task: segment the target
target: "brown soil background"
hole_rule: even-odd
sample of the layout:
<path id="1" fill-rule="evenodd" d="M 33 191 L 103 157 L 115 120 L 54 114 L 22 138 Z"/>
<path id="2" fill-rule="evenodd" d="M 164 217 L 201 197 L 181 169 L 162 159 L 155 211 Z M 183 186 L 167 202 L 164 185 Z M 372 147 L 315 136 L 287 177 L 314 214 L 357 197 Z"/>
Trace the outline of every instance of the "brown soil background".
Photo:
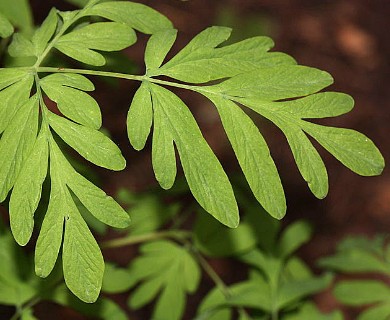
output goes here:
<path id="1" fill-rule="evenodd" d="M 328 90 L 344 92 L 354 96 L 355 108 L 351 113 L 335 119 L 330 119 L 322 122 L 330 125 L 353 128 L 369 136 L 377 145 L 386 159 L 390 159 L 389 133 L 390 69 L 390 2 L 386 0 L 215 0 L 192 0 L 186 1 L 170 0 L 140 1 L 167 15 L 181 33 L 174 47 L 174 53 L 199 32 L 208 26 L 224 24 L 235 28 L 234 36 L 238 39 L 258 35 L 269 35 L 275 40 L 275 51 L 282 51 L 291 55 L 301 64 L 329 71 L 336 81 Z M 332 253 L 338 241 L 348 234 L 365 234 L 371 236 L 377 233 L 388 233 L 390 226 L 390 170 L 386 169 L 380 177 L 365 178 L 355 175 L 320 149 L 328 168 L 331 191 L 325 200 L 317 200 L 312 196 L 297 170 L 284 137 L 272 126 L 268 125 L 263 129 L 284 184 L 289 207 L 285 223 L 304 217 L 314 225 L 315 235 L 311 242 L 300 251 L 305 260 L 313 264 L 319 257 Z M 97 82 L 97 98 L 103 110 L 104 124 L 123 151 L 128 161 L 128 166 L 125 171 L 113 174 L 99 170 L 106 191 L 113 194 L 119 187 L 127 187 L 135 191 L 141 191 L 155 184 L 150 161 L 150 148 L 138 153 L 130 149 L 126 136 L 125 119 L 128 107 L 137 84 L 125 82 L 114 90 L 104 90 L 104 84 Z M 238 167 L 215 112 L 206 101 L 199 97 L 182 91 L 176 91 L 190 107 L 198 121 L 205 136 L 225 167 L 232 172 L 238 171 Z M 45 304 L 37 309 L 40 319 L 84 319 L 71 311 L 63 309 L 58 310 L 56 305 Z M 32 0 L 36 21 L 41 22 L 53 5 L 62 10 L 73 8 L 62 1 L 48 1 Z M 145 38 L 141 36 L 139 43 L 128 49 L 129 56 L 142 67 Z M 329 292 L 315 298 L 321 310 L 328 311 L 339 307 Z M 215 264 L 223 278 L 230 282 L 235 268 L 227 261 Z M 122 251 L 107 253 L 112 258 L 121 261 Z M 147 319 L 146 314 L 128 314 L 133 319 Z M 194 310 L 201 296 L 189 298 Z M 357 316 L 352 310 L 345 310 L 350 320 Z M 117 301 L 123 304 L 126 297 L 117 296 Z M 191 319 L 191 314 L 187 314 L 186 319 Z"/>

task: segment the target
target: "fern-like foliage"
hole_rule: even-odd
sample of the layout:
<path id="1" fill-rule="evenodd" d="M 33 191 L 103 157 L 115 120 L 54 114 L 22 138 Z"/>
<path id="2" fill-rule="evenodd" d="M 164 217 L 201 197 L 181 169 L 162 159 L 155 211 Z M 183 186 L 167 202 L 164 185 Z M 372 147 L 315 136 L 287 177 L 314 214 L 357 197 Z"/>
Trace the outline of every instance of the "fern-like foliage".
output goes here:
<path id="1" fill-rule="evenodd" d="M 383 170 L 384 160 L 371 140 L 354 130 L 321 126 L 307 121 L 312 118 L 332 117 L 348 112 L 353 106 L 352 98 L 344 94 L 332 92 L 317 93 L 332 83 L 332 77 L 324 71 L 297 65 L 293 58 L 279 52 L 268 52 L 274 43 L 268 37 L 257 37 L 227 46 L 220 45 L 230 37 L 231 29 L 224 27 L 212 27 L 203 31 L 169 61 L 164 61 L 178 34 L 167 17 L 140 3 L 91 0 L 83 9 L 65 12 L 52 9 L 43 24 L 29 37 L 24 33 L 14 33 L 7 52 L 14 58 L 32 57 L 32 65 L 0 69 L 0 202 L 4 201 L 11 192 L 9 203 L 11 228 L 16 241 L 22 246 L 28 242 L 33 231 L 34 215 L 41 197 L 42 186 L 45 179 L 50 178 L 50 199 L 37 242 L 35 254 L 35 271 L 44 278 L 52 272 L 62 245 L 62 261 L 65 281 L 70 290 L 83 301 L 92 302 L 97 299 L 101 287 L 104 264 L 100 250 L 74 202 L 76 198 L 98 219 L 110 226 L 121 228 L 129 226 L 130 217 L 112 198 L 75 171 L 65 156 L 59 138 L 91 163 L 112 170 L 123 170 L 126 162 L 116 144 L 100 131 L 102 120 L 99 104 L 87 93 L 94 90 L 94 84 L 83 75 L 114 77 L 139 81 L 141 85 L 135 95 L 128 114 L 127 123 L 129 140 L 135 149 L 142 150 L 153 127 L 152 160 L 155 176 L 162 188 L 169 189 L 174 183 L 176 175 L 176 149 L 191 192 L 204 209 L 222 223 L 230 227 L 237 227 L 239 223 L 238 208 L 231 184 L 222 166 L 203 136 L 194 117 L 184 102 L 166 86 L 195 91 L 207 97 L 216 107 L 239 163 L 255 197 L 272 217 L 279 219 L 285 215 L 286 203 L 282 185 L 268 146 L 254 122 L 244 111 L 248 108 L 275 123 L 286 136 L 301 174 L 316 197 L 324 198 L 329 190 L 325 165 L 307 135 L 312 137 L 350 169 L 361 175 L 377 175 Z M 45 59 L 56 50 L 85 65 L 102 66 L 107 62 L 103 52 L 119 51 L 133 45 L 137 39 L 136 31 L 150 35 L 145 54 L 146 71 L 144 75 L 100 71 L 46 66 Z M 1 13 L 0 18 L 0 37 L 9 37 L 13 31 L 10 21 Z M 45 97 L 56 103 L 59 112 L 52 111 L 45 105 Z M 167 76 L 173 81 L 161 80 L 157 76 Z M 86 18 L 99 16 L 86 25 Z"/>

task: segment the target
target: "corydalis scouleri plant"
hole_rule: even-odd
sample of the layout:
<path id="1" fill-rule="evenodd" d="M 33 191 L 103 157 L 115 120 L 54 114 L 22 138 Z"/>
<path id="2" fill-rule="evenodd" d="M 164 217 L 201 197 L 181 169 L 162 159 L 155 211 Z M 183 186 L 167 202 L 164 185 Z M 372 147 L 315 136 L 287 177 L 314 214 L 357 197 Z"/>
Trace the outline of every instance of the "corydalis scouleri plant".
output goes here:
<path id="1" fill-rule="evenodd" d="M 129 225 L 130 217 L 114 200 L 76 171 L 65 157 L 57 139 L 60 139 L 93 164 L 112 170 L 123 170 L 126 163 L 117 145 L 99 130 L 102 124 L 99 105 L 87 92 L 94 90 L 94 85 L 85 75 L 120 78 L 139 81 L 141 84 L 132 101 L 127 120 L 128 135 L 131 145 L 139 151 L 143 148 L 152 129 L 152 161 L 156 179 L 165 190 L 173 186 L 176 175 L 176 148 L 191 192 L 204 209 L 222 223 L 235 228 L 239 222 L 238 208 L 230 182 L 220 163 L 203 137 L 195 119 L 184 102 L 168 88 L 173 87 L 194 91 L 205 96 L 215 105 L 239 163 L 255 197 L 272 217 L 280 219 L 286 214 L 286 204 L 283 189 L 276 167 L 264 138 L 245 110 L 249 108 L 277 125 L 286 136 L 301 174 L 316 197 L 324 198 L 329 190 L 326 167 L 307 135 L 312 137 L 346 166 L 360 175 L 379 175 L 383 169 L 384 161 L 379 151 L 368 137 L 353 130 L 316 125 L 306 119 L 338 116 L 351 110 L 354 102 L 349 95 L 333 92 L 318 92 L 332 83 L 332 77 L 326 72 L 298 65 L 289 55 L 268 51 L 274 44 L 268 37 L 256 37 L 228 46 L 220 45 L 230 37 L 231 29 L 224 27 L 210 27 L 200 33 L 169 61 L 165 59 L 175 41 L 177 32 L 167 18 L 145 5 L 131 2 L 102 2 L 91 0 L 83 9 L 67 12 L 52 9 L 43 23 L 30 37 L 15 32 L 7 51 L 14 57 L 35 56 L 34 62 L 29 66 L 0 69 L 0 202 L 11 192 L 9 204 L 11 228 L 17 243 L 25 246 L 33 232 L 34 214 L 40 200 L 43 181 L 49 176 L 51 184 L 49 205 L 41 227 L 35 250 L 35 269 L 38 276 L 45 277 L 51 274 L 61 247 L 64 277 L 68 288 L 84 302 L 96 301 L 101 287 L 104 263 L 99 247 L 75 205 L 75 197 L 98 219 L 111 226 L 121 228 Z M 85 65 L 102 66 L 106 61 L 102 53 L 125 49 L 136 42 L 136 31 L 151 35 L 145 50 L 145 75 L 111 72 L 48 66 L 45 59 L 56 50 Z M 0 37 L 10 37 L 14 30 L 5 15 L 0 15 Z M 60 115 L 53 112 L 45 105 L 45 96 L 57 104 Z M 101 17 L 86 24 L 89 17 Z M 160 80 L 159 76 L 169 77 L 173 80 Z"/>

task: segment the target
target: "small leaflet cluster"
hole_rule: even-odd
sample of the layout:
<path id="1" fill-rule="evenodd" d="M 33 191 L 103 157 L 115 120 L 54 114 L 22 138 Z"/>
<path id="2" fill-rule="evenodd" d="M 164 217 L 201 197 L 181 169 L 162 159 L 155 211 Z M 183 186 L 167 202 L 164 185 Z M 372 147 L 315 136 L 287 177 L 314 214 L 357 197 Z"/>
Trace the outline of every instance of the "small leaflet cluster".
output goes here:
<path id="1" fill-rule="evenodd" d="M 43 24 L 29 37 L 22 33 L 14 33 L 7 52 L 14 58 L 33 57 L 33 66 L 0 69 L 0 202 L 8 197 L 12 235 L 21 246 L 30 240 L 34 226 L 34 214 L 40 202 L 43 182 L 50 180 L 50 199 L 37 242 L 35 254 L 35 271 L 41 278 L 51 274 L 62 246 L 62 261 L 65 281 L 70 290 L 84 302 L 96 301 L 101 288 L 104 262 L 98 245 L 81 215 L 75 201 L 79 201 L 94 216 L 111 227 L 124 228 L 130 224 L 129 215 L 115 201 L 73 168 L 63 151 L 66 144 L 93 164 L 111 170 L 123 170 L 127 164 L 117 145 L 101 131 L 102 117 L 98 102 L 88 93 L 94 90 L 94 84 L 82 74 L 101 75 L 98 71 L 54 68 L 45 68 L 44 59 L 55 50 L 85 65 L 102 66 L 107 62 L 103 53 L 122 50 L 137 42 L 136 31 L 150 35 L 145 54 L 146 74 L 132 77 L 142 82 L 133 99 L 127 118 L 128 135 L 131 145 L 141 151 L 152 131 L 152 163 L 156 178 L 163 189 L 171 189 L 176 177 L 176 149 L 191 192 L 202 207 L 224 225 L 235 228 L 239 223 L 238 207 L 231 184 L 221 164 L 204 138 L 194 117 L 184 102 L 164 86 L 172 86 L 195 91 L 209 99 L 216 107 L 227 135 L 250 188 L 258 201 L 272 217 L 280 219 L 286 214 L 286 202 L 280 178 L 269 149 L 257 126 L 245 111 L 249 109 L 273 122 L 286 136 L 299 170 L 316 197 L 324 198 L 329 190 L 325 164 L 307 136 L 312 137 L 346 166 L 358 174 L 367 176 L 380 174 L 385 162 L 372 141 L 360 133 L 348 129 L 328 127 L 312 123 L 308 119 L 338 116 L 352 110 L 353 100 L 348 95 L 334 92 L 318 92 L 333 83 L 332 77 L 326 72 L 298 65 L 289 55 L 269 51 L 274 44 L 268 37 L 256 37 L 226 46 L 220 45 L 230 37 L 231 29 L 224 27 L 210 27 L 200 33 L 169 61 L 164 60 L 176 40 L 177 32 L 168 18 L 140 3 L 91 0 L 83 9 L 65 12 L 52 9 Z M 0 13 L 0 37 L 8 37 L 15 31 L 7 18 Z M 46 105 L 46 98 L 55 103 L 58 111 L 51 111 Z M 97 22 L 85 23 L 85 18 L 100 17 Z M 170 77 L 172 81 L 159 80 L 159 76 Z M 106 76 L 121 77 L 106 72 Z M 129 78 L 125 72 L 123 78 Z"/>

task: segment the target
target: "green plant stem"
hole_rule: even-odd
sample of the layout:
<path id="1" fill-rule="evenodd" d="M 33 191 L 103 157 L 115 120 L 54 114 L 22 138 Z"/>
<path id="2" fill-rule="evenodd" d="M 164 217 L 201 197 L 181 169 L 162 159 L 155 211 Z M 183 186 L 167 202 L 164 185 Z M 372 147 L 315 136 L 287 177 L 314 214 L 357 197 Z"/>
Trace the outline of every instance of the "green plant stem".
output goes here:
<path id="1" fill-rule="evenodd" d="M 35 305 L 41 301 L 42 300 L 38 297 L 33 297 L 32 299 L 28 301 L 25 305 L 18 308 L 14 315 L 9 319 L 11 320 L 15 320 L 19 319 L 22 314 L 24 310 L 31 308 Z"/>
<path id="2" fill-rule="evenodd" d="M 100 71 L 84 69 L 63 68 L 59 67 L 39 67 L 35 69 L 39 73 L 73 73 L 87 75 L 107 77 L 124 79 L 128 80 L 145 81 L 149 81 L 149 82 L 168 86 L 185 89 L 197 92 L 204 93 L 215 94 L 215 92 L 205 89 L 208 87 L 189 85 L 183 84 L 164 80 L 152 78 L 145 75 L 134 75 L 122 73 L 104 71 Z"/>
<path id="3" fill-rule="evenodd" d="M 206 273 L 212 280 L 225 297 L 227 299 L 228 299 L 232 296 L 228 287 L 221 278 L 215 271 L 208 262 L 198 251 L 194 250 L 193 251 L 193 252 L 196 258 L 199 262 L 203 269 Z M 237 309 L 240 314 L 245 314 L 250 320 L 250 317 L 245 309 L 241 307 Z"/>
<path id="4" fill-rule="evenodd" d="M 116 248 L 150 241 L 167 238 L 171 238 L 183 242 L 183 239 L 189 238 L 193 235 L 191 232 L 183 230 L 167 230 L 165 231 L 155 232 L 134 236 L 130 236 L 112 240 L 104 242 L 101 245 L 102 248 Z"/>

